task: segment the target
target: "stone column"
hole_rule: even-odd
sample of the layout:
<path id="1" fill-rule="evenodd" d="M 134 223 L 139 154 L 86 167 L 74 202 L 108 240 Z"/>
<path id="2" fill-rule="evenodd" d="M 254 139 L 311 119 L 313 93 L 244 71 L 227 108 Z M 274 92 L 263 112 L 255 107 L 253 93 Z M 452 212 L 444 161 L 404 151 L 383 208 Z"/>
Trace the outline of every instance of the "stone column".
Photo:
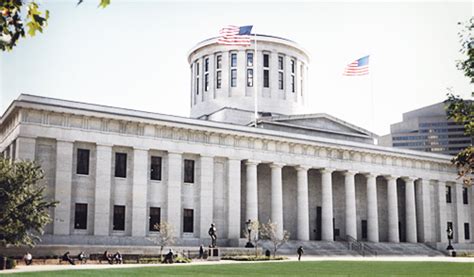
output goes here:
<path id="1" fill-rule="evenodd" d="M 282 170 L 283 164 L 275 163 L 270 164 L 271 172 L 271 221 L 277 225 L 277 231 L 276 233 L 278 238 L 283 238 L 283 206 L 282 183 Z"/>
<path id="2" fill-rule="evenodd" d="M 257 166 L 261 161 L 247 160 L 246 165 L 246 216 L 245 220 L 249 219 L 253 221 L 258 220 L 258 200 L 257 177 Z"/>
<path id="3" fill-rule="evenodd" d="M 71 226 L 71 205 L 72 207 L 71 198 L 72 175 L 73 167 L 72 169 L 73 159 L 73 142 L 69 141 L 59 141 L 58 139 L 56 146 L 56 163 L 55 186 L 55 200 L 59 201 L 58 205 L 55 207 L 53 227 L 53 235 L 69 235 Z"/>
<path id="4" fill-rule="evenodd" d="M 399 243 L 399 223 L 398 206 L 397 183 L 397 178 L 393 176 L 386 176 L 387 184 L 387 197 L 388 219 L 388 242 Z"/>
<path id="5" fill-rule="evenodd" d="M 241 161 L 238 159 L 228 158 L 228 175 L 227 175 L 228 193 L 228 239 L 239 239 L 241 230 L 240 226 L 241 216 Z"/>
<path id="6" fill-rule="evenodd" d="M 405 205 L 406 209 L 406 236 L 407 242 L 414 243 L 418 242 L 417 241 L 416 216 L 415 194 L 415 190 L 414 183 L 415 179 L 410 177 L 404 178 L 405 182 L 405 195 L 406 201 Z"/>
<path id="7" fill-rule="evenodd" d="M 345 217 L 346 235 L 353 237 L 355 239 L 357 239 L 356 206 L 355 183 L 355 174 L 358 172 L 350 171 L 344 172 L 345 180 Z"/>
<path id="8" fill-rule="evenodd" d="M 200 159 L 200 229 L 200 238 L 209 238 L 208 231 L 211 223 L 213 223 L 213 211 L 214 207 L 213 203 L 214 199 L 213 189 L 214 173 L 214 158 L 210 156 L 201 156 Z"/>
<path id="9" fill-rule="evenodd" d="M 35 138 L 19 137 L 16 140 L 16 153 L 15 155 L 16 159 L 34 161 L 35 159 L 35 154 L 36 140 Z"/>
<path id="10" fill-rule="evenodd" d="M 416 190 L 418 193 L 417 198 L 419 202 L 420 211 L 417 212 L 420 217 L 420 223 L 421 221 L 420 228 L 421 242 L 432 242 L 431 234 L 432 230 L 431 215 L 431 197 L 429 180 L 418 179 L 418 189 Z"/>
<path id="11" fill-rule="evenodd" d="M 378 242 L 379 240 L 378 216 L 377 198 L 376 179 L 376 175 L 370 173 L 366 175 L 367 181 L 367 223 L 368 241 L 373 242 Z"/>
<path id="12" fill-rule="evenodd" d="M 438 213 L 437 214 L 438 230 L 439 236 L 437 240 L 439 242 L 446 243 L 448 242 L 447 237 L 447 231 L 446 233 L 447 228 L 446 207 L 446 183 L 444 182 L 437 181 L 437 209 Z"/>
<path id="13" fill-rule="evenodd" d="M 454 197 L 455 215 L 453 226 L 454 236 L 454 241 L 458 243 L 463 243 L 464 241 L 464 222 L 463 220 L 464 216 L 463 205 L 463 200 L 462 196 L 463 184 L 461 183 L 454 183 L 453 188 L 454 186 L 455 199 Z"/>
<path id="14" fill-rule="evenodd" d="M 322 177 L 322 214 L 321 212 L 322 220 L 322 240 L 327 241 L 334 241 L 333 226 L 333 207 L 332 184 L 332 173 L 334 170 L 329 168 L 321 169 Z"/>
<path id="15" fill-rule="evenodd" d="M 96 145 L 96 166 L 95 187 L 94 210 L 94 236 L 108 236 L 110 229 L 110 212 L 111 206 L 110 202 L 111 194 L 112 158 L 112 145 Z"/>
<path id="16" fill-rule="evenodd" d="M 167 222 L 171 224 L 174 228 L 176 236 L 179 237 L 181 236 L 181 226 L 182 218 L 181 197 L 182 173 L 182 153 L 174 152 L 168 152 L 168 168 L 167 177 L 168 181 L 167 192 Z"/>
<path id="17" fill-rule="evenodd" d="M 308 169 L 311 167 L 305 166 L 299 166 L 296 168 L 297 172 L 297 239 L 300 240 L 305 240 L 303 241 L 309 240 L 309 220 L 308 187 Z"/>
<path id="18" fill-rule="evenodd" d="M 148 159 L 148 150 L 142 149 L 134 148 L 133 153 L 133 172 L 132 195 L 132 218 L 131 233 L 133 237 L 142 237 L 146 235 L 147 217 L 147 193 Z"/>

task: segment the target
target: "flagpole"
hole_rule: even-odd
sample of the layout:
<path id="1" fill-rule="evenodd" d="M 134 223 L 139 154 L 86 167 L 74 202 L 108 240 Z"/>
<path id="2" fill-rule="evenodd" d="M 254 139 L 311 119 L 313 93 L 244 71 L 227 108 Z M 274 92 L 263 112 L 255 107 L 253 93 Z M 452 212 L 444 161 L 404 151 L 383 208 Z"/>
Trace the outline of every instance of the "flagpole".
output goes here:
<path id="1" fill-rule="evenodd" d="M 254 42 L 255 40 L 254 46 L 255 48 L 253 61 L 254 59 L 254 93 L 254 119 L 255 119 L 254 123 L 254 127 L 257 127 L 258 109 L 258 66 L 257 41 L 257 35 L 255 31 L 254 38 Z"/>
<path id="2" fill-rule="evenodd" d="M 369 71 L 369 76 L 371 99 L 371 130 L 374 134 L 375 132 L 374 127 L 375 129 L 374 108 L 374 102 L 373 83 L 373 68 L 374 70 L 373 63 Z M 372 55 L 369 56 L 372 57 Z"/>

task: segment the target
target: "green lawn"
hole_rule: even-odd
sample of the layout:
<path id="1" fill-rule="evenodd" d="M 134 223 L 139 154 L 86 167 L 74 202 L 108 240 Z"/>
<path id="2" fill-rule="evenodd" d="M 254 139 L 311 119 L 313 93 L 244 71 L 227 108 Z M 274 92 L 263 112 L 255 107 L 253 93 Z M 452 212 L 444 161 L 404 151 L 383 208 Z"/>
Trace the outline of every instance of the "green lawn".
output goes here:
<path id="1" fill-rule="evenodd" d="M 220 276 L 224 275 L 243 276 L 260 276 L 264 275 L 279 276 L 288 276 L 292 275 L 303 276 L 418 276 L 474 276 L 474 263 L 412 262 L 356 262 L 334 261 L 305 261 L 301 262 L 271 262 L 235 264 L 159 267 L 107 269 L 91 270 L 51 271 L 52 272 L 19 273 L 14 276 L 108 276 L 132 276 L 136 277 L 149 276 L 177 275 L 198 276 Z"/>

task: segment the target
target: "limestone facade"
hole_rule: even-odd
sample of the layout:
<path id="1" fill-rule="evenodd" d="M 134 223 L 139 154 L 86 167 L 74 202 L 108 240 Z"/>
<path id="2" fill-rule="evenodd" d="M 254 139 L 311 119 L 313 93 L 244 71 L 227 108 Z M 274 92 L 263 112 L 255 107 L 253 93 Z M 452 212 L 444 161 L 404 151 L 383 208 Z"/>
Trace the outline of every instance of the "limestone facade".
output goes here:
<path id="1" fill-rule="evenodd" d="M 161 220 L 171 223 L 182 243 L 200 241 L 208 238 L 207 230 L 212 222 L 216 223 L 221 244 L 234 245 L 242 238 L 246 220 L 273 221 L 278 223 L 280 233 L 288 229 L 293 240 L 326 240 L 343 239 L 348 235 L 360 240 L 399 242 L 446 242 L 447 223 L 451 221 L 454 231 L 454 241 L 460 243 L 472 243 L 474 207 L 472 187 L 465 187 L 457 178 L 455 169 L 450 166 L 450 156 L 384 147 L 363 143 L 228 124 L 27 95 L 22 95 L 9 106 L 0 121 L 0 153 L 11 159 L 36 160 L 42 167 L 46 175 L 42 182 L 47 188 L 47 197 L 61 202 L 51 213 L 53 221 L 45 230 L 52 244 L 81 238 L 81 243 L 133 244 L 157 233 L 150 229 L 151 208 L 159 208 Z M 79 148 L 89 150 L 88 174 L 77 174 Z M 87 204 L 86 228 L 76 229 L 76 203 Z M 114 206 L 124 206 L 124 230 L 114 230 Z M 151 180 L 151 157 L 161 157 L 161 180 Z M 117 153 L 125 154 L 126 172 L 125 177 L 115 177 Z M 193 180 L 185 183 L 186 161 L 194 161 Z M 192 213 L 191 229 L 183 218 Z M 447 202 L 447 186 L 451 192 Z"/>

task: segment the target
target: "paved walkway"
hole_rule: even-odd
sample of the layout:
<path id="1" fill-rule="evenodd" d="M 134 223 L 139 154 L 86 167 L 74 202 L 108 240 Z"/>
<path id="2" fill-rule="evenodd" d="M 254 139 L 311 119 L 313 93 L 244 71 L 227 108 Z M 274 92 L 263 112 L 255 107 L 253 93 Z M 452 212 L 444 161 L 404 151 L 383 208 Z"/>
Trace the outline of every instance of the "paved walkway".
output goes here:
<path id="1" fill-rule="evenodd" d="M 98 264 L 80 264 L 74 266 L 65 264 L 57 265 L 36 265 L 26 266 L 22 264 L 17 266 L 17 268 L 13 270 L 6 270 L 0 271 L 0 274 L 5 274 L 21 272 L 53 271 L 58 270 L 71 270 L 94 269 L 121 268 L 147 267 L 170 266 L 183 266 L 200 265 L 223 264 L 250 263 L 254 262 L 242 261 L 231 261 L 227 260 L 219 261 L 205 261 L 193 260 L 193 263 L 183 264 L 124 264 L 120 265 Z M 431 262 L 465 262 L 474 263 L 474 258 L 456 257 L 458 258 L 448 257 L 404 256 L 390 256 L 368 257 L 332 256 L 303 256 L 302 261 L 399 261 L 412 262 L 416 261 Z M 268 261 L 271 262 L 278 262 L 297 261 L 297 256 L 289 256 L 289 260 L 277 261 Z"/>

